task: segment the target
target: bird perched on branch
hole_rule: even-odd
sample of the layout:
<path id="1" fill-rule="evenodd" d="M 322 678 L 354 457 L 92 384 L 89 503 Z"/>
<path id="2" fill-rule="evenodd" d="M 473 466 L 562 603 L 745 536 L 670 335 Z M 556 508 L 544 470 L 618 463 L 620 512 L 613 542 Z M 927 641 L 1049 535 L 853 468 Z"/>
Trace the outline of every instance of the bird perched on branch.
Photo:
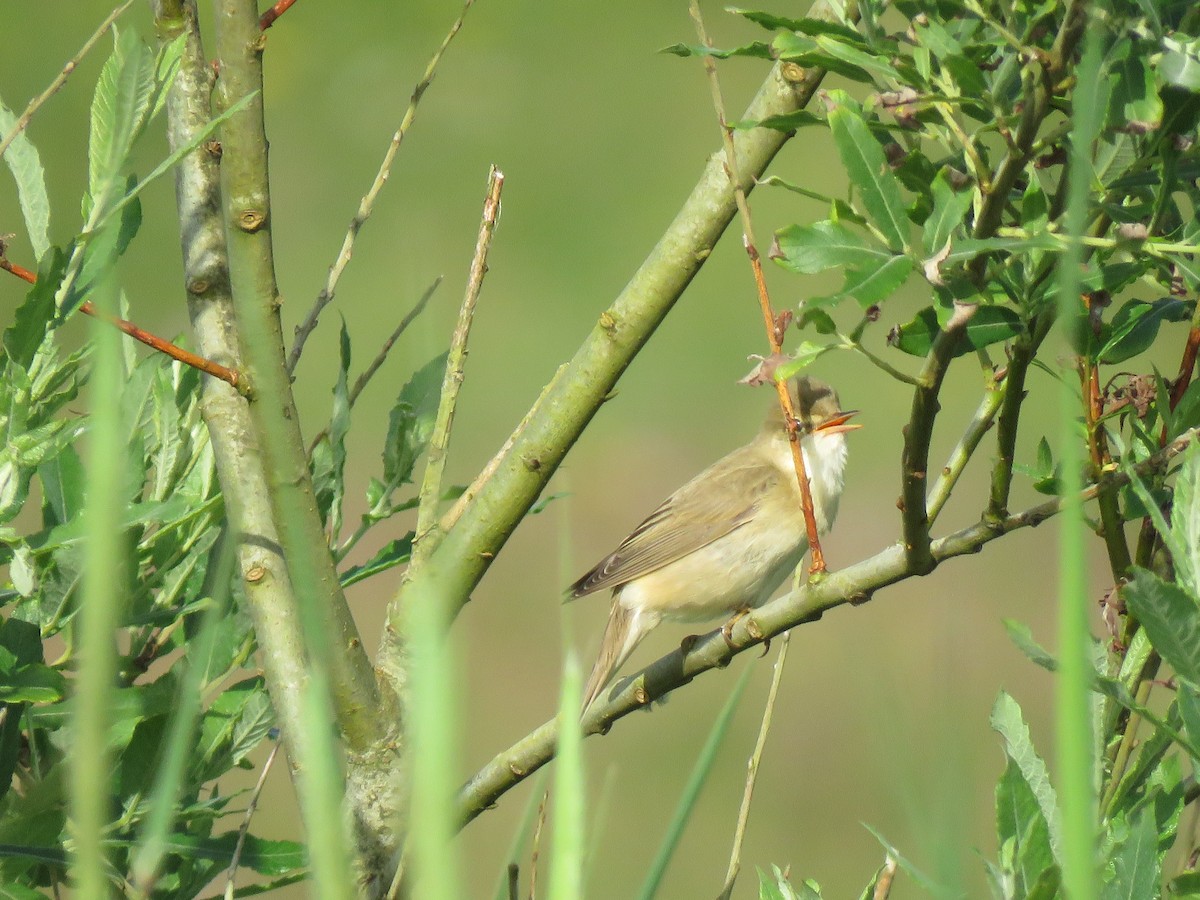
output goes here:
<path id="1" fill-rule="evenodd" d="M 597 659 L 584 689 L 584 710 L 589 706 L 644 637 L 664 619 L 699 621 L 740 613 L 765 603 L 799 563 L 810 547 L 784 414 L 776 400 L 757 436 L 751 442 L 727 455 L 672 494 L 611 553 L 569 588 L 569 600 L 605 589 L 613 589 L 611 612 Z M 860 427 L 848 421 L 856 412 L 843 410 L 831 386 L 804 375 L 789 380 L 818 531 L 825 532 L 833 523 L 842 490 L 847 451 L 845 432 Z"/>

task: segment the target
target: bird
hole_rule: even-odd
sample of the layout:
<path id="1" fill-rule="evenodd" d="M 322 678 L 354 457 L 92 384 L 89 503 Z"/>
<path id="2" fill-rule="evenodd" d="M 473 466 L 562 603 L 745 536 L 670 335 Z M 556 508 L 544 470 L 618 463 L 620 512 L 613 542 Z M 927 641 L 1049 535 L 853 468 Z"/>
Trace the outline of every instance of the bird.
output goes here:
<path id="1" fill-rule="evenodd" d="M 806 555 L 809 542 L 784 414 L 776 398 L 759 432 L 752 441 L 728 454 L 673 493 L 622 541 L 620 545 L 567 589 L 567 601 L 611 588 L 611 610 L 598 655 L 583 692 L 583 710 L 587 710 L 645 636 L 664 620 L 701 621 L 732 614 L 736 617 L 766 602 Z M 810 486 L 816 524 L 820 534 L 828 531 L 834 520 L 843 488 L 847 451 L 846 433 L 861 426 L 848 420 L 858 412 L 842 410 L 836 391 L 823 381 L 802 374 L 787 381 Z"/>

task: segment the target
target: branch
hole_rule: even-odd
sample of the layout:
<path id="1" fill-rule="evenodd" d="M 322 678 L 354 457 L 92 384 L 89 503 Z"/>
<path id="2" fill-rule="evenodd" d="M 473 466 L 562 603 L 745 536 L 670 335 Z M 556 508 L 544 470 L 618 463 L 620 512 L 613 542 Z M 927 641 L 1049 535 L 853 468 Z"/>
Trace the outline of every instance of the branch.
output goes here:
<path id="1" fill-rule="evenodd" d="M 804 584 L 737 621 L 727 639 L 720 628 L 663 657 L 627 679 L 621 689 L 590 708 L 582 724 L 586 734 L 606 733 L 614 722 L 647 706 L 709 669 L 726 667 L 733 657 L 791 628 L 819 620 L 826 611 L 849 603 L 860 605 L 872 599 L 878 590 L 923 573 L 913 569 L 901 544 L 893 544 L 867 560 Z M 461 824 L 465 825 L 553 757 L 556 740 L 556 720 L 549 721 L 494 758 L 473 776 L 459 793 Z M 985 545 L 1014 531 L 1036 526 L 1060 512 L 1067 503 L 1061 496 L 995 522 L 981 521 L 930 543 L 934 567 L 954 557 L 979 552 Z M 1165 465 L 1198 437 L 1195 428 L 1131 469 L 1140 477 Z M 1114 489 L 1130 481 L 1129 473 L 1115 470 L 1077 495 L 1078 503 L 1093 499 L 1103 490 Z"/>
<path id="2" fill-rule="evenodd" d="M 966 465 L 986 433 L 992 426 L 996 414 L 1008 393 L 1009 381 L 1001 374 L 989 388 L 967 428 L 951 453 L 937 481 L 926 499 L 927 516 L 930 526 L 936 520 L 958 481 Z"/>
<path id="3" fill-rule="evenodd" d="M 426 466 L 419 494 L 419 505 L 410 572 L 419 567 L 436 547 L 442 533 L 436 520 L 437 508 L 441 495 L 444 470 L 457 399 L 463 380 L 469 334 L 483 279 L 487 271 L 487 258 L 499 214 L 501 193 L 504 181 L 503 172 L 491 165 L 480 227 L 465 294 L 452 337 L 434 426 L 428 448 Z"/>
<path id="4" fill-rule="evenodd" d="M 12 141 L 24 130 L 38 109 L 62 87 L 83 58 L 112 26 L 116 19 L 132 5 L 133 0 L 126 0 L 122 4 L 116 7 L 78 51 L 66 64 L 45 91 L 31 100 L 10 131 L 0 139 L 0 157 L 3 157 Z"/>
<path id="5" fill-rule="evenodd" d="M 548 393 L 505 457 L 431 557 L 441 572 L 438 588 L 452 598 L 455 610 L 460 609 L 494 558 L 533 503 L 629 363 L 646 342 L 699 269 L 736 211 L 721 158 L 711 157 L 699 181 L 654 249 L 609 309 L 600 314 L 599 321 Z M 797 110 L 810 101 L 824 75 L 824 69 L 804 69 L 790 64 L 774 66 L 745 115 L 755 120 Z M 386 677 L 402 682 L 406 668 L 404 631 L 408 600 L 428 589 L 419 573 L 391 602 L 378 662 Z M 734 141 L 744 189 L 749 190 L 789 136 L 762 127 L 737 134 Z"/>
<path id="6" fill-rule="evenodd" d="M 238 390 L 245 390 L 245 385 L 241 382 L 237 371 L 186 350 L 150 332 L 144 330 L 132 322 L 100 310 L 90 301 L 85 301 L 77 307 L 79 312 L 106 322 L 141 343 L 186 365 L 227 383 Z M 36 274 L 8 260 L 4 253 L 4 242 L 0 239 L 0 268 L 31 284 L 36 284 Z"/>
<path id="7" fill-rule="evenodd" d="M 316 328 L 320 312 L 333 300 L 338 282 L 352 255 L 357 235 L 373 211 L 376 199 L 389 178 L 391 169 L 401 144 L 414 120 L 418 104 L 431 83 L 442 56 L 464 23 L 465 17 L 475 0 L 466 0 L 459 15 L 428 63 L 424 75 L 414 89 L 399 127 L 393 136 L 372 185 L 360 201 L 360 206 L 351 220 L 339 254 L 329 269 L 326 283 L 303 322 L 295 328 L 295 336 L 287 362 L 287 370 L 290 376 L 295 370 L 307 339 Z"/>
<path id="8" fill-rule="evenodd" d="M 259 29 L 264 31 L 272 26 L 276 20 L 286 12 L 297 0 L 279 0 L 259 17 Z"/>
<path id="9" fill-rule="evenodd" d="M 743 244 L 750 261 L 769 345 L 774 359 L 782 355 L 782 338 L 786 325 L 777 319 L 769 298 L 759 252 L 753 234 L 751 213 L 739 173 L 732 128 L 727 121 L 715 60 L 707 53 L 702 59 L 709 81 L 715 110 L 723 139 L 726 171 L 743 227 Z M 787 381 L 775 378 L 774 382 L 786 429 L 796 477 L 811 556 L 810 574 L 819 574 L 826 570 L 814 511 L 810 484 L 803 455 L 796 414 Z M 705 27 L 698 0 L 691 0 L 689 7 L 701 44 L 710 49 L 714 48 Z"/>

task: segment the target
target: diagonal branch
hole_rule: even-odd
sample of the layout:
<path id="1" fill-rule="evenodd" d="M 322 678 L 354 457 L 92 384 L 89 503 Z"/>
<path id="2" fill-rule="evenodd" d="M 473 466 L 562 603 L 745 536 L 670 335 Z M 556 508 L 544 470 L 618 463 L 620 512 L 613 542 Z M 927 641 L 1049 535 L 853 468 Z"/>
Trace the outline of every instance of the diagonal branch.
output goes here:
<path id="1" fill-rule="evenodd" d="M 826 611 L 850 603 L 857 605 L 870 601 L 880 589 L 926 572 L 913 569 L 902 545 L 895 543 L 870 558 L 815 581 L 810 581 L 737 621 L 727 639 L 720 628 L 667 655 L 630 677 L 608 700 L 591 706 L 582 724 L 587 734 L 605 734 L 614 722 L 647 706 L 709 669 L 725 667 L 734 656 L 796 626 L 818 621 Z M 460 822 L 465 825 L 552 758 L 556 744 L 556 720 L 550 720 L 492 759 L 460 790 Z M 930 552 L 934 567 L 955 557 L 979 552 L 985 545 L 1012 532 L 1036 526 L 1061 512 L 1069 498 L 1058 497 L 995 522 L 981 521 L 932 542 Z M 1140 477 L 1159 469 L 1185 450 L 1198 436 L 1194 428 L 1130 470 Z M 1071 499 L 1083 503 L 1129 482 L 1129 472 L 1110 472 Z"/>

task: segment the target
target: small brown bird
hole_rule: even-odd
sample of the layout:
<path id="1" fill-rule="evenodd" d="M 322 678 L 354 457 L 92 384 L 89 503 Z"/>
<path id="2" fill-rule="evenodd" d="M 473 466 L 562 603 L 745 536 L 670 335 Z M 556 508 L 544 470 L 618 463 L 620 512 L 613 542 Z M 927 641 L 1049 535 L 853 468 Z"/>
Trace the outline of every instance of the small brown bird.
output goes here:
<path id="1" fill-rule="evenodd" d="M 643 638 L 664 619 L 699 621 L 749 610 L 766 602 L 807 553 L 808 541 L 797 480 L 783 414 L 775 399 L 757 438 L 715 463 L 671 495 L 610 554 L 569 588 L 569 600 L 608 588 L 613 590 L 612 608 L 599 653 L 584 690 L 584 706 L 586 710 Z M 860 427 L 847 421 L 856 413 L 843 411 L 831 386 L 805 375 L 788 382 L 796 413 L 818 530 L 823 533 L 831 527 L 842 491 L 847 450 L 845 432 Z"/>

